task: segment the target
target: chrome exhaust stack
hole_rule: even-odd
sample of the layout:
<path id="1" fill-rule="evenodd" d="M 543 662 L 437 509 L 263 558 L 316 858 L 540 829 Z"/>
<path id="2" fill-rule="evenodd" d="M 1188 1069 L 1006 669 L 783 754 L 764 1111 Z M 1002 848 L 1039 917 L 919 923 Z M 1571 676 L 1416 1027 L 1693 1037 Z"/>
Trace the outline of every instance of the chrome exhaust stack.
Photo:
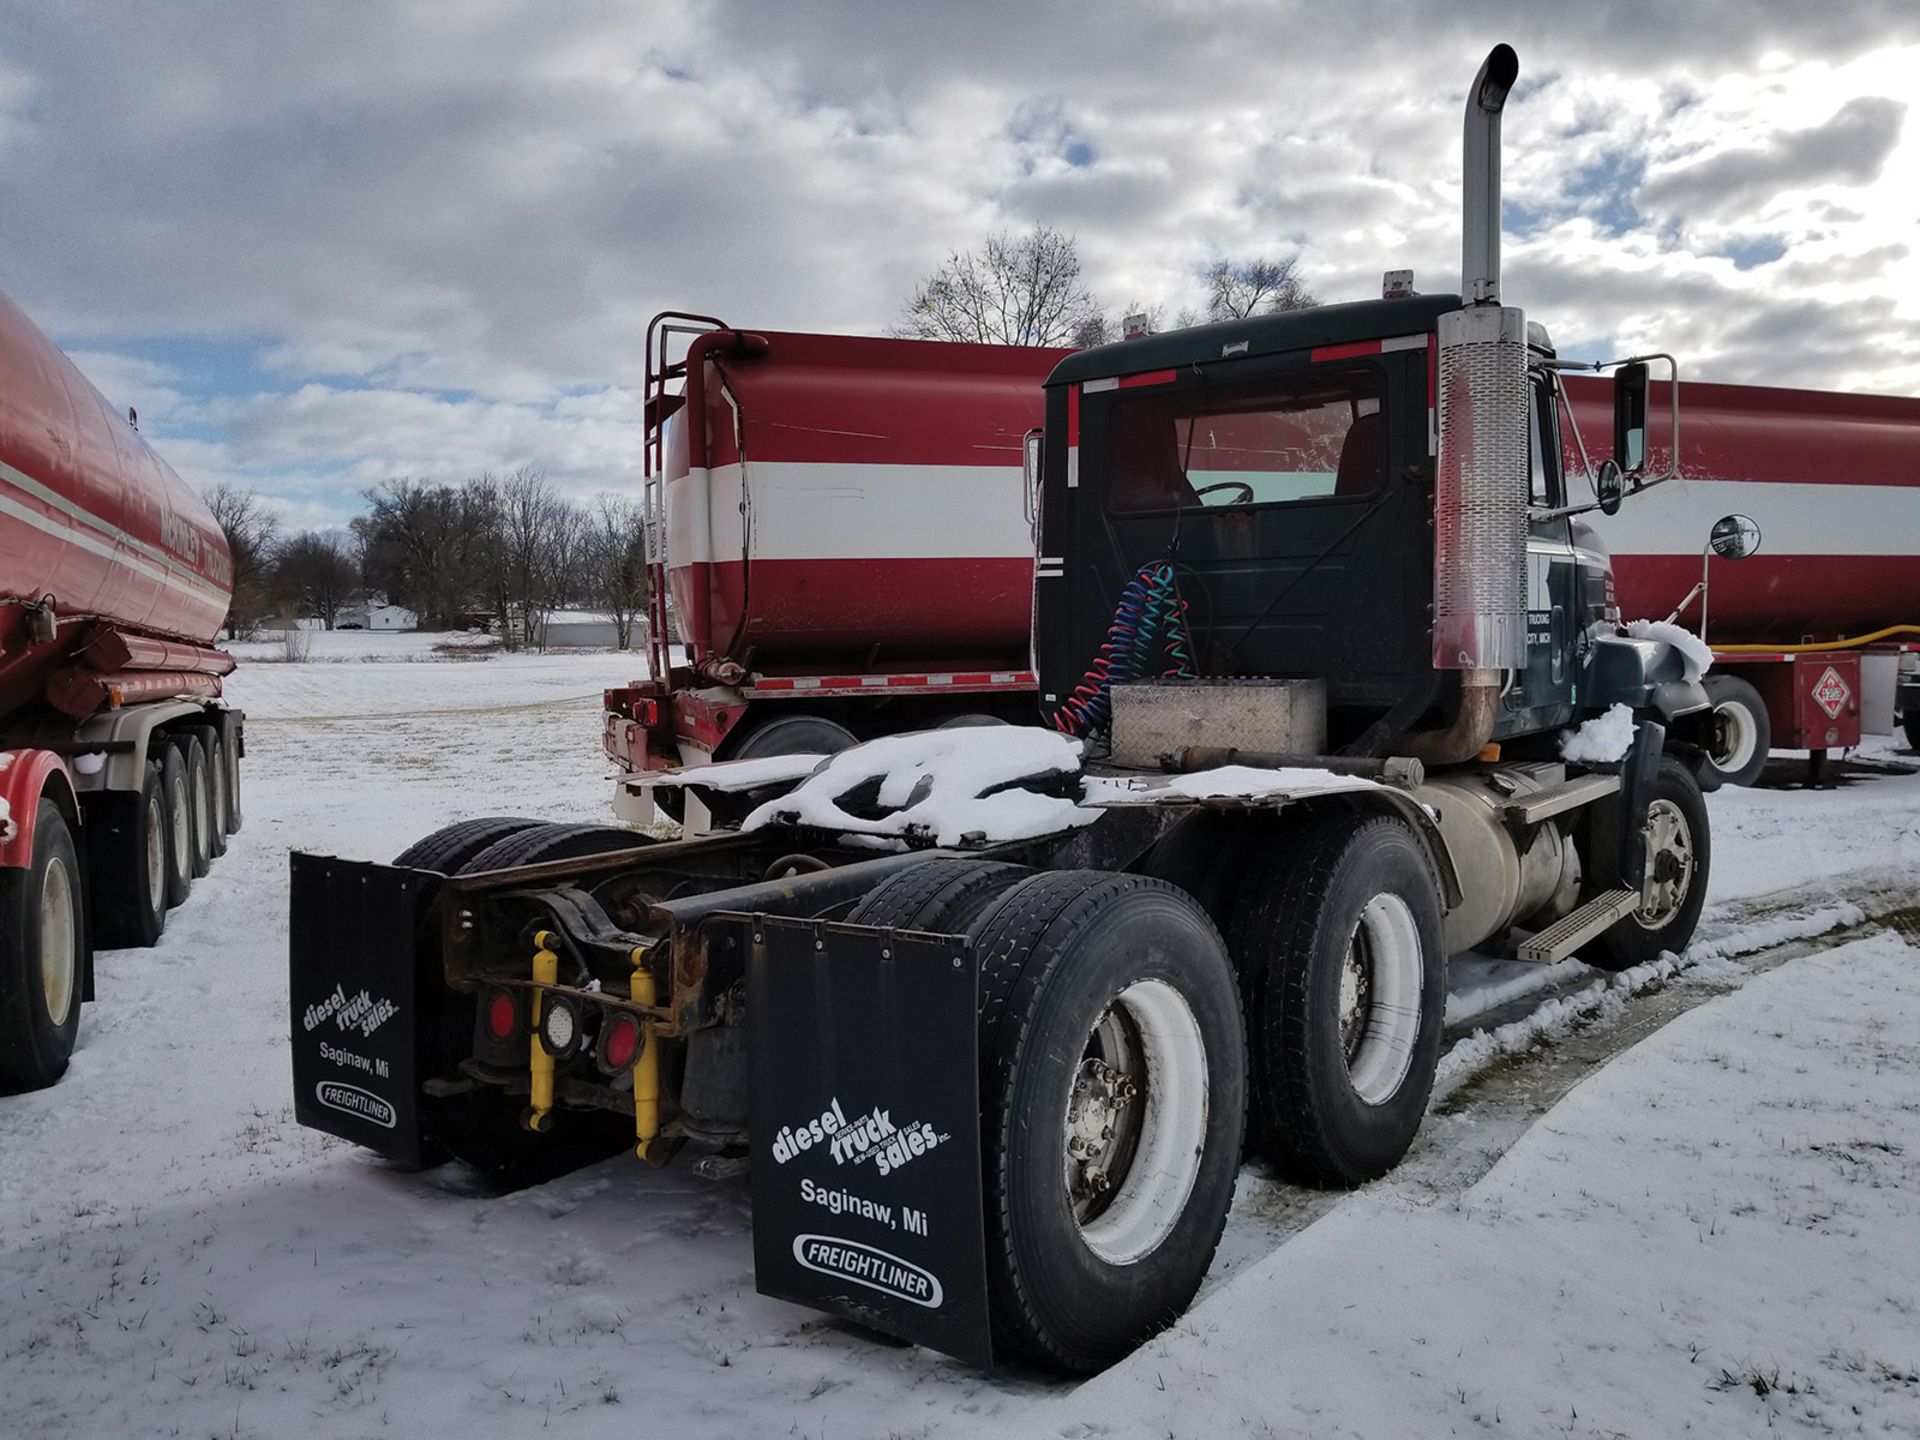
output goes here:
<path id="1" fill-rule="evenodd" d="M 1526 323 L 1522 310 L 1500 305 L 1500 114 L 1519 69 L 1514 50 L 1497 45 L 1479 71 L 1468 98 L 1464 129 L 1462 309 L 1440 316 L 1438 331 L 1437 437 L 1433 663 L 1436 669 L 1462 671 L 1467 692 L 1499 687 L 1498 671 L 1524 668 L 1526 656 L 1526 545 L 1529 480 Z M 1492 710 L 1465 693 L 1460 716 L 1477 733 Z M 1449 752 L 1478 751 L 1474 734 L 1460 734 L 1446 747 Z"/>

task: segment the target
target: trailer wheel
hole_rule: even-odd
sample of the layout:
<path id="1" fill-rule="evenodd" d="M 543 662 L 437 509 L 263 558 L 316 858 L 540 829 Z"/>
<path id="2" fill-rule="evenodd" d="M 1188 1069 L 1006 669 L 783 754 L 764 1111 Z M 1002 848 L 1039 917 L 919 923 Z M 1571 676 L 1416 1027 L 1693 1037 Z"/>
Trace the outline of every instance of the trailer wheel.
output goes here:
<path id="1" fill-rule="evenodd" d="M 724 758 L 730 760 L 750 759 L 795 754 L 834 755 L 859 743 L 850 729 L 822 716 L 797 714 L 779 717 L 751 731 L 739 746 L 728 750 Z"/>
<path id="2" fill-rule="evenodd" d="M 394 858 L 392 865 L 447 874 L 457 873 L 465 862 L 499 840 L 532 828 L 543 822 L 519 817 L 485 817 L 455 823 L 444 827 L 416 841 Z"/>
<path id="3" fill-rule="evenodd" d="M 167 902 L 169 909 L 183 904 L 190 894 L 194 875 L 192 857 L 193 835 L 193 816 L 186 757 L 181 747 L 163 740 L 157 744 L 167 825 Z"/>
<path id="4" fill-rule="evenodd" d="M 1405 1155 L 1424 1115 L 1440 1050 L 1446 961 L 1438 890 L 1425 851 L 1409 827 L 1397 819 L 1328 812 L 1293 834 L 1286 865 L 1273 871 L 1271 882 L 1246 887 L 1234 917 L 1234 952 L 1242 971 L 1249 1037 L 1254 1147 L 1289 1177 L 1313 1184 L 1353 1186 L 1387 1173 Z"/>
<path id="5" fill-rule="evenodd" d="M 938 933 L 963 934 L 988 905 L 1014 884 L 1033 872 L 1028 867 L 961 857 L 935 857 L 897 872 L 866 895 L 847 916 L 848 923 Z"/>
<path id="6" fill-rule="evenodd" d="M 54 1084 L 65 1071 L 77 1037 L 87 940 L 81 870 L 67 819 L 51 801 L 39 801 L 32 858 L 28 867 L 0 869 L 0 1091 L 37 1090 Z"/>
<path id="7" fill-rule="evenodd" d="M 455 873 L 465 874 L 508 869 L 562 859 L 576 859 L 644 846 L 653 842 L 636 831 L 611 826 L 538 824 L 508 834 L 468 858 Z"/>
<path id="8" fill-rule="evenodd" d="M 1685 766 L 1671 755 L 1664 755 L 1655 780 L 1643 832 L 1647 865 L 1654 871 L 1653 898 L 1602 934 L 1580 958 L 1600 969 L 1615 972 L 1655 960 L 1664 952 L 1681 953 L 1691 940 L 1706 898 L 1712 850 L 1706 805 L 1697 782 Z M 1615 846 L 1595 855 L 1595 869 L 1605 884 L 1619 870 Z"/>
<path id="9" fill-rule="evenodd" d="M 213 812 L 213 793 L 206 752 L 197 735 L 189 730 L 174 735 L 172 742 L 181 753 L 186 769 L 189 808 L 188 855 L 191 874 L 196 879 L 206 876 L 211 869 L 212 851 L 211 832 L 216 822 Z"/>
<path id="10" fill-rule="evenodd" d="M 1183 1313 L 1204 1277 L 1223 1230 L 1237 1175 L 1245 1104 L 1245 1047 L 1232 965 L 1216 929 L 1190 897 L 1155 879 L 1095 872 L 1052 872 L 1033 875 L 1011 886 L 971 929 L 980 962 L 981 1082 L 989 1289 L 997 1342 L 1048 1365 L 1086 1373 L 1113 1363 Z"/>
<path id="11" fill-rule="evenodd" d="M 241 802 L 241 728 L 237 723 L 228 727 L 226 750 L 226 812 L 224 822 L 227 834 L 237 833 L 243 822 L 243 808 Z"/>
<path id="12" fill-rule="evenodd" d="M 1767 762 L 1771 739 L 1770 719 L 1764 700 L 1753 685 L 1733 675 L 1708 676 L 1703 685 L 1713 705 L 1706 748 L 1708 762 L 1719 785 L 1751 786 L 1759 779 Z"/>
<path id="13" fill-rule="evenodd" d="M 206 757 L 208 783 L 209 817 L 206 829 L 209 858 L 218 858 L 225 854 L 227 831 L 226 819 L 229 812 L 228 773 L 224 746 L 217 725 L 195 725 L 189 732 L 197 737 Z"/>
<path id="14" fill-rule="evenodd" d="M 88 838 L 95 929 L 101 948 L 146 948 L 156 944 L 165 928 L 168 904 L 169 830 L 166 800 L 160 765 L 151 759 L 145 767 L 143 787 L 138 793 L 115 793 L 99 797 L 97 807 L 89 811 Z"/>

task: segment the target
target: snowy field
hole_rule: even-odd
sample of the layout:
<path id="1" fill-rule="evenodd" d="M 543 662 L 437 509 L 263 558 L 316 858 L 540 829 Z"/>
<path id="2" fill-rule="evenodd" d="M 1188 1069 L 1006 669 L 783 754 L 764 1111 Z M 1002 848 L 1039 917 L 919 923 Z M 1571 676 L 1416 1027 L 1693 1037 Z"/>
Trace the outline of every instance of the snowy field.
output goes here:
<path id="1" fill-rule="evenodd" d="M 1104 1376 L 1078 1387 L 1025 1370 L 987 1376 L 923 1351 L 894 1348 L 752 1291 L 747 1186 L 617 1160 L 509 1197 L 483 1196 L 459 1166 L 411 1176 L 292 1124 L 285 1015 L 286 853 L 292 848 L 384 859 L 434 827 L 480 813 L 602 820 L 610 793 L 598 747 L 600 690 L 644 671 L 641 655 L 435 656 L 430 636 L 317 634 L 307 663 L 270 663 L 271 643 L 229 685 L 249 717 L 245 827 L 153 951 L 106 953 L 69 1076 L 51 1092 L 0 1099 L 0 1434 L 29 1436 L 516 1436 L 528 1433 L 754 1436 L 1677 1435 L 1920 1434 L 1920 955 L 1873 918 L 1914 904 L 1920 877 L 1920 775 L 1874 774 L 1834 791 L 1728 791 L 1714 796 L 1714 891 L 1691 962 L 1609 982 L 1574 963 L 1542 970 L 1468 960 L 1453 977 L 1442 1100 L 1403 1171 L 1352 1197 L 1297 1192 L 1249 1168 L 1203 1300 L 1177 1328 Z"/>

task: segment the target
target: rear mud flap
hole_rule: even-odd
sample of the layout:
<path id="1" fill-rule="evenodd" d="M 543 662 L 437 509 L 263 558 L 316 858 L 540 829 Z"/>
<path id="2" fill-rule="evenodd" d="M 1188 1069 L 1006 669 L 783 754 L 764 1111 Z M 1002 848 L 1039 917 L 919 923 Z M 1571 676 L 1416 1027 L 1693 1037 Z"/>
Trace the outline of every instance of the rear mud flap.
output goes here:
<path id="1" fill-rule="evenodd" d="M 715 941 L 747 953 L 754 1252 L 759 1292 L 840 1315 L 874 1329 L 985 1366 L 993 1363 L 984 1255 L 984 1210 L 978 1091 L 977 965 L 966 939 L 767 916 L 722 915 L 708 921 Z"/>
<path id="2" fill-rule="evenodd" d="M 437 877 L 406 869 L 295 853 L 291 856 L 290 975 L 292 1065 L 297 1122 L 353 1142 L 413 1167 L 422 1164 L 416 1067 L 415 949 L 418 912 Z"/>

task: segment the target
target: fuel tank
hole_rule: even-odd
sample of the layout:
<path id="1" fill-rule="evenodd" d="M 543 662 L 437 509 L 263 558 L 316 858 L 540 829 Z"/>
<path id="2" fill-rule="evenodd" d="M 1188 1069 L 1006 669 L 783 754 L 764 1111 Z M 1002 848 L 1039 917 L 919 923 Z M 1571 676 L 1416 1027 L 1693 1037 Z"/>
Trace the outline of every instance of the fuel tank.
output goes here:
<path id="1" fill-rule="evenodd" d="M 1901 623 L 1920 623 L 1920 399 L 1685 382 L 1681 386 L 1681 477 L 1629 498 L 1615 517 L 1587 516 L 1611 553 L 1623 616 L 1662 619 L 1701 578 L 1703 549 L 1714 520 L 1733 511 L 1751 516 L 1763 531 L 1760 551 L 1744 561 L 1712 560 L 1706 634 L 1712 642 L 1777 644 L 1835 639 Z M 1569 376 L 1566 385 L 1588 454 L 1595 462 L 1611 452 L 1611 383 L 1605 379 Z M 1649 407 L 1649 439 L 1655 471 L 1667 468 L 1667 386 L 1655 384 Z M 1701 613 L 1697 601 L 1680 619 L 1697 630 Z M 1571 500 L 1586 498 L 1581 481 L 1573 479 Z M 1567 444 L 1569 473 L 1577 473 L 1577 453 Z"/>
<path id="2" fill-rule="evenodd" d="M 231 589 L 231 560 L 224 538 L 203 502 L 46 336 L 10 301 L 0 295 L 0 720 L 37 698 L 46 674 L 65 662 L 79 634 L 102 620 L 126 632 L 200 644 L 213 639 L 226 613 Z M 29 645 L 23 602 L 51 599 L 60 627 L 54 643 Z"/>
<path id="3" fill-rule="evenodd" d="M 1042 422 L 1042 381 L 1066 350 L 789 333 L 720 331 L 697 340 L 688 354 L 687 403 L 667 422 L 664 465 L 671 584 L 682 637 L 695 660 L 731 659 L 758 673 L 774 675 L 842 665 L 856 670 L 1025 665 L 1032 606 L 1032 519 L 1022 480 L 1023 436 Z"/>

